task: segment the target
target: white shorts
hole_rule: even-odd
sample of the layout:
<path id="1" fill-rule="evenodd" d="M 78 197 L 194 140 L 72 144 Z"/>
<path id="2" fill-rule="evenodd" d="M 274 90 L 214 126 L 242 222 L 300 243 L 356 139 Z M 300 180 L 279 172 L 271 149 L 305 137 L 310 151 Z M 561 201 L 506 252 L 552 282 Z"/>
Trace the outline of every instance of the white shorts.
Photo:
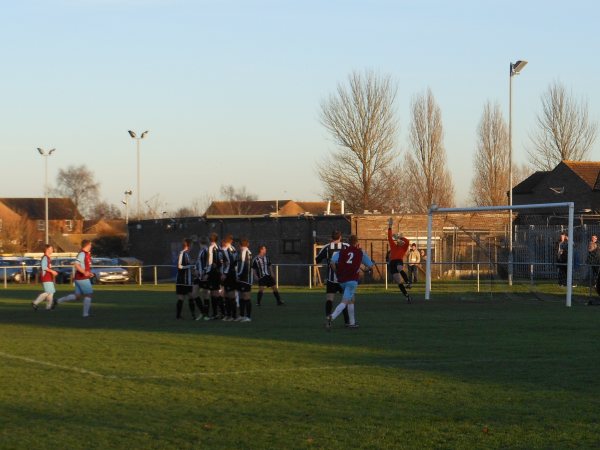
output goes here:
<path id="1" fill-rule="evenodd" d="M 341 287 L 342 287 L 343 291 L 342 301 L 351 301 L 354 296 L 356 290 L 358 285 L 358 281 L 348 281 L 346 282 L 340 283 Z"/>

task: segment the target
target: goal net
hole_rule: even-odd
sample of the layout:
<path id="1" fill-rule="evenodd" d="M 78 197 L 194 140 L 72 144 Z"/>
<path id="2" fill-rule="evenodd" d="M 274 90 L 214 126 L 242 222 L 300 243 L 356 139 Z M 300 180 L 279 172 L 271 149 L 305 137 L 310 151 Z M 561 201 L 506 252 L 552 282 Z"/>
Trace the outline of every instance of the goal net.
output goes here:
<path id="1" fill-rule="evenodd" d="M 464 299 L 473 300 L 494 297 L 499 299 L 516 300 L 534 299 L 564 301 L 567 306 L 571 306 L 573 291 L 589 296 L 596 284 L 598 268 L 588 257 L 588 244 L 593 234 L 600 234 L 600 230 L 580 221 L 574 227 L 574 204 L 570 202 L 524 205 L 456 208 L 438 208 L 434 205 L 429 209 L 425 268 L 426 276 L 425 299 L 435 298 Z"/>

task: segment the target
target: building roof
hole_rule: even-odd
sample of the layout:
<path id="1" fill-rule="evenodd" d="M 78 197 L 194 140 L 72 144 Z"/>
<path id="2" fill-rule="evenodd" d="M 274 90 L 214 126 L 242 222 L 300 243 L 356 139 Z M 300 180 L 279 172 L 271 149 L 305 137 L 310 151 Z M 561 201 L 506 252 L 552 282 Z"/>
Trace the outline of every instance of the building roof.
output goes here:
<path id="1" fill-rule="evenodd" d="M 207 216 L 253 216 L 268 215 L 276 212 L 276 200 L 270 201 L 213 201 L 204 214 Z M 278 200 L 280 209 L 291 201 L 289 200 Z"/>
<path id="2" fill-rule="evenodd" d="M 288 200 L 269 200 L 267 201 L 213 201 L 205 213 L 205 216 L 220 216 L 224 217 L 237 216 L 263 216 L 277 213 L 282 216 L 295 216 L 304 214 L 317 215 L 323 215 L 327 213 L 328 201 L 299 202 Z M 331 202 L 330 211 L 331 214 L 341 214 L 341 204 L 337 202 Z M 277 206 L 280 209 L 276 210 Z"/>
<path id="3" fill-rule="evenodd" d="M 127 233 L 127 226 L 124 219 L 106 219 L 102 218 L 98 220 L 88 220 L 84 221 L 84 232 L 90 234 L 95 234 L 105 236 L 125 236 Z"/>
<path id="4" fill-rule="evenodd" d="M 45 219 L 45 198 L 0 198 L 0 202 L 10 209 L 21 216 L 25 216 L 30 219 L 37 220 Z M 67 198 L 48 198 L 48 208 L 49 220 L 57 220 L 74 219 L 79 220 L 83 218 L 75 206 L 72 200 Z"/>
<path id="5" fill-rule="evenodd" d="M 513 188 L 513 194 L 524 194 L 531 193 L 536 186 L 542 181 L 546 175 L 550 173 L 549 171 L 537 171 L 515 186 Z"/>
<path id="6" fill-rule="evenodd" d="M 596 190 L 600 189 L 599 174 L 600 176 L 600 162 L 586 161 L 561 161 L 587 184 L 592 190 Z"/>

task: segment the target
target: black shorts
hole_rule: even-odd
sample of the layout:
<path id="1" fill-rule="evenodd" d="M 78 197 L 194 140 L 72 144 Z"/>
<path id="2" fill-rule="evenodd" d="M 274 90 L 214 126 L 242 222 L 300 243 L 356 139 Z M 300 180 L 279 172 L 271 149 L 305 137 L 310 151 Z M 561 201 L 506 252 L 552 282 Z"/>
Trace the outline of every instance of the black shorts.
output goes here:
<path id="1" fill-rule="evenodd" d="M 219 271 L 218 270 L 214 270 L 210 272 L 209 273 L 206 282 L 207 289 L 211 290 L 212 291 L 216 291 L 220 290 L 221 282 L 221 275 Z"/>
<path id="2" fill-rule="evenodd" d="M 326 286 L 326 293 L 328 294 L 343 293 L 343 289 L 339 283 L 332 282 L 328 280 Z"/>
<path id="3" fill-rule="evenodd" d="M 187 285 L 177 284 L 176 287 L 176 295 L 187 295 L 191 293 L 192 291 L 192 286 Z"/>
<path id="4" fill-rule="evenodd" d="M 208 279 L 201 279 L 197 278 L 195 279 L 194 280 L 194 284 L 198 286 L 201 289 L 209 289 L 208 284 Z"/>
<path id="5" fill-rule="evenodd" d="M 258 283 L 259 287 L 272 287 L 276 285 L 275 281 L 271 275 L 266 275 L 264 276 L 258 280 Z"/>
<path id="6" fill-rule="evenodd" d="M 238 283 L 235 274 L 231 273 L 233 274 L 226 274 L 226 277 L 224 281 L 223 280 L 223 285 L 225 292 L 229 292 L 237 290 L 238 286 Z"/>
<path id="7" fill-rule="evenodd" d="M 390 271 L 392 275 L 395 274 L 400 273 L 401 270 L 403 270 L 403 261 L 401 260 L 390 260 L 389 265 Z"/>
<path id="8" fill-rule="evenodd" d="M 251 292 L 252 286 L 251 284 L 243 282 L 238 282 L 237 289 L 240 292 Z"/>

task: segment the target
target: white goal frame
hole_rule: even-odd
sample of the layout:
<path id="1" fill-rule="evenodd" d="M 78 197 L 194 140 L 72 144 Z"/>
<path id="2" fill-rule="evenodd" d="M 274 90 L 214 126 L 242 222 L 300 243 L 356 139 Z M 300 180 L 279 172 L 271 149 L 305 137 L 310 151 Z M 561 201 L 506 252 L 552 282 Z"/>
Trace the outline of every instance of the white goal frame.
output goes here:
<path id="1" fill-rule="evenodd" d="M 428 211 L 427 246 L 426 277 L 425 300 L 429 300 L 431 293 L 431 263 L 432 249 L 433 215 L 439 213 L 454 213 L 477 212 L 502 211 L 509 211 L 512 218 L 512 210 L 519 210 L 543 209 L 554 208 L 568 208 L 568 241 L 566 303 L 566 307 L 571 307 L 572 301 L 573 259 L 573 238 L 574 216 L 574 202 L 562 202 L 558 203 L 535 204 L 523 205 L 510 205 L 475 207 L 439 208 L 432 204 Z M 513 255 L 509 255 L 509 264 L 512 264 L 512 259 Z"/>

